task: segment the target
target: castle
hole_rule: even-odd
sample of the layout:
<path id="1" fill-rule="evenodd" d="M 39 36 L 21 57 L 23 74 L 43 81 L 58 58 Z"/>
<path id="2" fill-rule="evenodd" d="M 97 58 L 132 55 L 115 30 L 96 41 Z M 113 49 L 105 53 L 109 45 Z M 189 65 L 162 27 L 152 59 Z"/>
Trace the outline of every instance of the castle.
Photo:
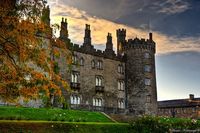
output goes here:
<path id="1" fill-rule="evenodd" d="M 61 51 L 59 57 L 53 55 L 52 59 L 58 64 L 59 72 L 63 79 L 67 81 L 70 85 L 71 90 L 67 92 L 63 89 L 63 94 L 65 98 L 69 103 L 72 109 L 80 109 L 96 111 L 102 111 L 108 113 L 121 114 L 125 114 L 137 116 L 146 114 L 151 115 L 157 115 L 157 93 L 156 86 L 155 63 L 155 50 L 156 52 L 155 43 L 152 37 L 152 33 L 149 33 L 149 38 L 145 40 L 136 38 L 126 40 L 126 29 L 118 29 L 116 34 L 117 38 L 117 51 L 116 55 L 113 49 L 112 35 L 108 32 L 105 51 L 96 50 L 92 44 L 90 25 L 86 24 L 84 40 L 83 45 L 72 44 L 68 36 L 68 25 L 67 20 L 62 18 L 60 35 L 59 39 L 65 42 L 69 47 L 72 57 L 72 64 L 68 64 L 65 57 L 63 56 Z M 50 9 L 48 7 L 43 10 L 44 17 L 43 21 L 50 26 Z M 54 49 L 58 49 L 60 48 L 55 46 Z"/>
<path id="2" fill-rule="evenodd" d="M 138 38 L 126 40 L 126 29 L 118 29 L 116 33 L 117 39 L 117 53 L 116 55 L 113 49 L 112 35 L 108 32 L 107 38 L 106 47 L 105 51 L 96 50 L 92 44 L 90 25 L 86 24 L 85 31 L 84 40 L 83 45 L 73 44 L 70 41 L 68 37 L 68 26 L 67 19 L 62 19 L 61 25 L 60 36 L 59 38 L 70 45 L 69 49 L 70 49 L 72 56 L 72 63 L 71 68 L 67 67 L 69 64 L 66 63 L 65 59 L 62 55 L 58 58 L 54 57 L 54 59 L 58 64 L 59 69 L 62 76 L 70 85 L 72 91 L 64 93 L 66 99 L 69 103 L 72 109 L 82 109 L 96 111 L 102 111 L 107 113 L 122 114 L 136 115 L 136 116 L 145 114 L 152 115 L 157 115 L 157 95 L 156 86 L 155 63 L 155 43 L 152 37 L 152 33 L 149 33 L 149 39 L 138 39 Z"/>

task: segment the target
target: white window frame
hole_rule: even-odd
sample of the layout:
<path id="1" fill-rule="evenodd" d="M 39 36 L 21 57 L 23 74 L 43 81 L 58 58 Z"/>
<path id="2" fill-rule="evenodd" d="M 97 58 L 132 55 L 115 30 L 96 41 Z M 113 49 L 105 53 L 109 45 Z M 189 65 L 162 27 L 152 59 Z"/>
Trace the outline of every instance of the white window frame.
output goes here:
<path id="1" fill-rule="evenodd" d="M 71 95 L 70 98 L 70 103 L 73 104 L 79 105 L 80 103 L 80 97 L 75 95 Z"/>
<path id="2" fill-rule="evenodd" d="M 93 98 L 93 106 L 95 106 L 99 107 L 103 106 L 103 100 L 100 98 Z"/>
<path id="3" fill-rule="evenodd" d="M 96 76 L 96 84 L 95 82 L 96 86 L 102 86 L 102 77 L 98 76 Z"/>
<path id="4" fill-rule="evenodd" d="M 72 55 L 72 64 L 77 64 L 78 63 L 77 56 L 78 55 Z"/>
<path id="5" fill-rule="evenodd" d="M 123 109 L 125 108 L 125 105 L 124 100 L 120 99 L 122 100 L 118 100 L 118 108 Z"/>
<path id="6" fill-rule="evenodd" d="M 74 83 L 78 83 L 78 73 L 72 72 L 71 77 L 71 82 Z"/>

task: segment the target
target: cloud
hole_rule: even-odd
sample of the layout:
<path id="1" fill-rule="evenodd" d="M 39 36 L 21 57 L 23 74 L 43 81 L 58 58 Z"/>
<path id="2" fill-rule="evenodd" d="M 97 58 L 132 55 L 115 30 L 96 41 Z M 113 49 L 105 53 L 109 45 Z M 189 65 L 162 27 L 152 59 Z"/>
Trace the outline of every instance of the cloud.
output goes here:
<path id="1" fill-rule="evenodd" d="M 91 25 L 92 37 L 92 43 L 96 45 L 101 45 L 101 49 L 102 48 L 103 43 L 105 47 L 107 33 L 109 32 L 112 33 L 113 39 L 114 48 L 116 49 L 116 29 L 123 28 L 127 29 L 127 39 L 130 38 L 135 38 L 136 36 L 140 38 L 148 38 L 148 32 L 144 30 L 117 23 L 104 19 L 93 16 L 88 15 L 86 12 L 70 6 L 58 4 L 54 4 L 56 5 L 51 6 L 51 22 L 60 24 L 62 16 L 63 17 L 67 17 L 68 21 L 69 32 L 69 36 L 73 43 L 83 44 L 84 31 L 85 25 L 86 23 Z M 155 43 L 156 41 L 157 49 L 157 53 L 161 54 L 166 53 L 174 52 L 187 51 L 200 51 L 200 45 L 199 47 L 200 38 L 191 37 L 185 38 L 180 38 L 173 36 L 168 36 L 158 32 L 153 32 L 153 36 Z"/>
<path id="2" fill-rule="evenodd" d="M 190 8 L 190 4 L 189 3 L 182 0 L 168 0 L 164 1 L 165 2 L 161 1 L 157 2 L 153 5 L 158 7 L 158 11 L 159 13 L 172 14 L 180 13 L 185 11 L 189 9 Z"/>

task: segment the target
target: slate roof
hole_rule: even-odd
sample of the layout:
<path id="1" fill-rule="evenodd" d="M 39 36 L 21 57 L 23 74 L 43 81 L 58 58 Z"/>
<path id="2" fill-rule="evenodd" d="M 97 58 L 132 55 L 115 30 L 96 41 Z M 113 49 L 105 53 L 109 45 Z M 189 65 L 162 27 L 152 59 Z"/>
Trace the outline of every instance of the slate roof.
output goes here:
<path id="1" fill-rule="evenodd" d="M 191 100 L 189 99 L 180 99 L 172 100 L 158 101 L 158 108 L 173 108 L 177 107 L 175 108 L 190 107 L 194 107 L 199 106 L 200 108 L 200 98 L 195 98 Z"/>

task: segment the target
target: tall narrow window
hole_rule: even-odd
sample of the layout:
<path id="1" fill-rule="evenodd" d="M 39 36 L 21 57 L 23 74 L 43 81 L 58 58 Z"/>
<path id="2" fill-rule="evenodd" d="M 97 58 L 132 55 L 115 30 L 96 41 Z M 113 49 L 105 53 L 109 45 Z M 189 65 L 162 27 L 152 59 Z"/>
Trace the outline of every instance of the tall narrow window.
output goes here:
<path id="1" fill-rule="evenodd" d="M 97 63 L 97 69 L 103 69 L 103 62 L 100 60 L 98 60 Z"/>
<path id="2" fill-rule="evenodd" d="M 124 90 L 124 81 L 119 80 L 118 83 L 118 90 Z"/>
<path id="3" fill-rule="evenodd" d="M 78 63 L 77 59 L 77 55 L 72 55 L 72 64 L 77 64 Z"/>
<path id="4" fill-rule="evenodd" d="M 119 73 L 123 74 L 124 70 L 123 72 L 123 66 L 124 65 L 120 64 L 118 66 L 118 73 Z"/>
<path id="5" fill-rule="evenodd" d="M 118 108 L 119 108 L 123 109 L 124 107 L 124 100 L 120 99 L 122 100 L 118 100 Z"/>
<path id="6" fill-rule="evenodd" d="M 84 66 L 84 61 L 83 56 L 80 60 L 80 65 L 83 66 Z"/>
<path id="7" fill-rule="evenodd" d="M 96 86 L 102 86 L 102 77 L 100 76 L 96 76 Z"/>
<path id="8" fill-rule="evenodd" d="M 149 95 L 146 96 L 146 101 L 147 103 L 151 103 L 151 96 Z"/>
<path id="9" fill-rule="evenodd" d="M 71 77 L 71 82 L 74 83 L 78 83 L 78 75 L 80 75 L 76 72 L 72 72 Z"/>
<path id="10" fill-rule="evenodd" d="M 92 59 L 91 64 L 92 68 L 95 68 L 95 61 L 93 60 Z"/>

